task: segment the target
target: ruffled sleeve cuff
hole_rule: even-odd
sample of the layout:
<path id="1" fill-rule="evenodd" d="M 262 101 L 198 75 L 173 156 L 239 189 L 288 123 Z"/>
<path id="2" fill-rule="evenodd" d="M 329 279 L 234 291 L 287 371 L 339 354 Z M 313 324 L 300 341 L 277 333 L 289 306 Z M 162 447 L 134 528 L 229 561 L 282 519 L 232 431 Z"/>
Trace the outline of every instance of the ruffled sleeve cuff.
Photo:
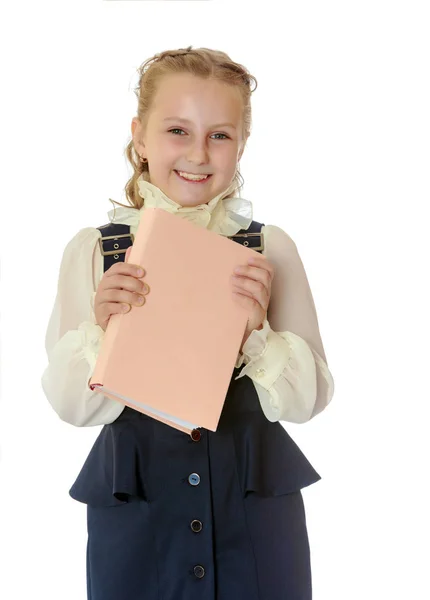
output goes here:
<path id="1" fill-rule="evenodd" d="M 239 368 L 244 364 L 249 364 L 250 361 L 261 356 L 265 349 L 267 344 L 267 338 L 268 334 L 271 329 L 267 317 L 263 323 L 262 329 L 258 330 L 253 330 L 243 346 L 242 351 L 238 355 L 235 367 Z"/>
<path id="2" fill-rule="evenodd" d="M 94 316 L 95 310 L 95 297 L 97 292 L 95 291 L 91 293 L 90 300 L 90 304 L 92 312 L 93 317 Z"/>
<path id="3" fill-rule="evenodd" d="M 321 376 L 325 381 L 327 386 L 325 401 L 319 408 L 315 413 L 316 414 L 325 408 L 329 404 L 333 397 L 335 384 L 334 383 L 334 379 L 326 363 L 320 355 L 316 351 L 312 350 L 313 356 L 319 372 Z"/>
<path id="4" fill-rule="evenodd" d="M 287 340 L 282 337 L 272 330 L 266 317 L 261 330 L 253 330 L 243 347 L 243 357 L 242 361 L 245 365 L 236 379 L 248 375 L 251 379 L 255 379 L 261 386 L 268 390 L 280 376 L 291 357 L 292 352 L 291 347 Z"/>
<path id="5" fill-rule="evenodd" d="M 101 345 L 104 335 L 104 330 L 97 324 L 89 322 L 84 322 L 79 325 L 78 330 L 82 335 L 82 352 L 89 365 L 92 373 L 94 369 L 100 351 Z"/>

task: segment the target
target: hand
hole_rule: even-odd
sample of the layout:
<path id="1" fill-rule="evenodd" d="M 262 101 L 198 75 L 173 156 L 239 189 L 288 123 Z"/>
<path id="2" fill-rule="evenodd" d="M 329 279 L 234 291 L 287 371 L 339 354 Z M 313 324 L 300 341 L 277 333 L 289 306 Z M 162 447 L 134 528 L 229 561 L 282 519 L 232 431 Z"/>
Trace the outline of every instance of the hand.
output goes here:
<path id="1" fill-rule="evenodd" d="M 126 313 L 130 311 L 132 305 L 137 306 L 142 306 L 145 302 L 145 296 L 149 291 L 149 286 L 141 280 L 145 273 L 143 269 L 141 275 L 138 272 L 141 267 L 123 262 L 119 262 L 110 267 L 105 273 L 98 286 L 94 303 L 94 308 L 97 324 L 105 331 L 111 315 L 118 313 Z M 125 260 L 127 261 L 131 247 L 127 249 Z"/>
<path id="2" fill-rule="evenodd" d="M 256 253 L 256 256 L 249 260 L 247 266 L 242 266 L 235 270 L 235 274 L 232 279 L 233 283 L 233 290 L 242 306 L 250 311 L 250 315 L 240 349 L 241 353 L 243 346 L 254 329 L 262 329 L 264 321 L 266 317 L 271 295 L 271 286 L 274 275 L 274 267 L 265 257 Z"/>

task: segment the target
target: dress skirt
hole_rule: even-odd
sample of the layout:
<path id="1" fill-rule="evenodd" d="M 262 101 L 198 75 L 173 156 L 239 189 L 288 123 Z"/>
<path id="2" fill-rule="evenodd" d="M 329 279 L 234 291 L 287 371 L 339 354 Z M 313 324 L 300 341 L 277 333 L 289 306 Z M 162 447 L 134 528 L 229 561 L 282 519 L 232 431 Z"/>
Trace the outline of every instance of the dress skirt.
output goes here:
<path id="1" fill-rule="evenodd" d="M 319 480 L 318 474 L 279 422 L 269 422 L 262 411 L 254 385 L 248 376 L 235 380 L 238 370 L 234 369 L 217 431 L 213 432 L 200 428 L 191 436 L 126 407 L 115 423 L 104 426 L 70 492 L 73 498 L 87 504 L 88 543 L 87 548 L 87 580 L 88 600 L 312 600 L 310 553 L 301 489 Z"/>

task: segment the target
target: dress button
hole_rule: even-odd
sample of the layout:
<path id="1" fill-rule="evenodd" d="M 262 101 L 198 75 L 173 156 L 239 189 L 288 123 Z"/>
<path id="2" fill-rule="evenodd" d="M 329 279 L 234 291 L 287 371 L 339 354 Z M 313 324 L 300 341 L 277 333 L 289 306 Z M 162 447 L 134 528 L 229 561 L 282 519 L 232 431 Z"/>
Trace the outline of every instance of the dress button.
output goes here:
<path id="1" fill-rule="evenodd" d="M 262 368 L 258 369 L 257 368 L 256 375 L 259 379 L 260 378 L 264 376 L 266 372 L 265 369 L 260 369 Z"/>
<path id="2" fill-rule="evenodd" d="M 197 473 L 193 473 L 189 475 L 188 480 L 191 485 L 195 486 L 199 485 L 200 481 L 200 477 Z"/>
<path id="3" fill-rule="evenodd" d="M 204 569 L 201 565 L 198 565 L 194 567 L 194 573 L 197 578 L 203 578 L 205 574 L 205 570 Z"/>
<path id="4" fill-rule="evenodd" d="M 193 429 L 191 433 L 191 437 L 193 441 L 198 442 L 196 441 L 200 441 L 201 437 L 201 432 L 197 429 Z"/>
<path id="5" fill-rule="evenodd" d="M 202 529 L 202 525 L 201 521 L 197 520 L 193 520 L 190 525 L 192 530 L 192 531 L 196 532 L 196 533 L 201 531 Z"/>

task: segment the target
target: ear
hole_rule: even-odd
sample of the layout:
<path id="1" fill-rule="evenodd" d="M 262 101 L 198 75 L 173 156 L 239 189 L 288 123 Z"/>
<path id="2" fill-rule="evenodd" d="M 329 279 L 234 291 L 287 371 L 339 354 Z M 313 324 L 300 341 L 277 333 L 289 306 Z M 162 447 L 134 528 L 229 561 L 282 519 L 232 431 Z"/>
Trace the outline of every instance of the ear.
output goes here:
<path id="1" fill-rule="evenodd" d="M 140 138 L 141 132 L 141 125 L 140 121 L 138 117 L 134 117 L 132 120 L 131 125 L 131 131 L 133 139 Z"/>
<path id="2" fill-rule="evenodd" d="M 240 146 L 240 150 L 238 155 L 237 162 L 240 162 L 242 156 L 245 148 L 246 142 L 247 141 L 243 141 Z"/>
<path id="3" fill-rule="evenodd" d="M 142 140 L 143 139 L 142 134 L 142 125 L 138 117 L 133 117 L 131 124 L 131 130 L 134 148 L 139 155 L 141 155 L 145 148 L 144 144 Z"/>

